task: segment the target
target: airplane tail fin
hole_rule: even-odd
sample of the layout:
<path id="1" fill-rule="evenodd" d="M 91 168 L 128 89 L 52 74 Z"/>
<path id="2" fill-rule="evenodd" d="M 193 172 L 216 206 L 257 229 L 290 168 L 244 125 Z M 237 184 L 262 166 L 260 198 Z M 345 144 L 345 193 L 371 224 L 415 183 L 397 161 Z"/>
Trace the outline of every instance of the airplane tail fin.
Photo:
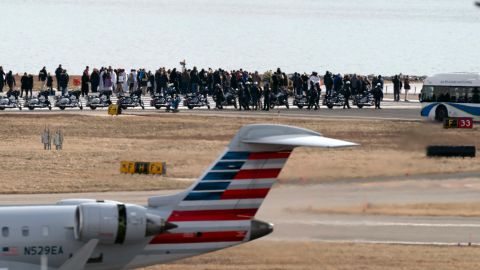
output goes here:
<path id="1" fill-rule="evenodd" d="M 191 187 L 174 198 L 170 197 L 168 203 L 173 208 L 168 221 L 173 222 L 219 221 L 252 220 L 281 171 L 294 148 L 299 146 L 332 148 L 354 146 L 358 144 L 345 141 L 327 138 L 316 132 L 306 129 L 282 125 L 253 124 L 245 126 L 239 130 L 225 151 Z M 148 204 L 153 207 L 168 204 L 161 197 L 151 197 Z"/>

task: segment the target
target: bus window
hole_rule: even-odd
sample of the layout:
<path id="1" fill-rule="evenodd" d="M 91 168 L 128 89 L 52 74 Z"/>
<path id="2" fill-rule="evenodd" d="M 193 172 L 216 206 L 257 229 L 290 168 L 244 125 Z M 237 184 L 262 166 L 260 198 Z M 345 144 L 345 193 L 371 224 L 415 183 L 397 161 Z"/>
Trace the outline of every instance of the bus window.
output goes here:
<path id="1" fill-rule="evenodd" d="M 441 102 L 449 102 L 450 100 L 450 96 L 449 89 L 448 87 L 440 86 L 436 86 L 434 89 L 434 95 L 436 98 L 435 102 L 436 101 Z"/>
<path id="2" fill-rule="evenodd" d="M 478 88 L 479 87 L 475 87 L 472 92 L 472 103 L 480 103 L 480 92 Z"/>
<path id="3" fill-rule="evenodd" d="M 423 102 L 431 102 L 435 101 L 434 98 L 434 94 L 433 96 L 434 91 L 433 90 L 433 86 L 423 86 L 422 90 L 421 91 L 422 95 L 421 96 Z"/>

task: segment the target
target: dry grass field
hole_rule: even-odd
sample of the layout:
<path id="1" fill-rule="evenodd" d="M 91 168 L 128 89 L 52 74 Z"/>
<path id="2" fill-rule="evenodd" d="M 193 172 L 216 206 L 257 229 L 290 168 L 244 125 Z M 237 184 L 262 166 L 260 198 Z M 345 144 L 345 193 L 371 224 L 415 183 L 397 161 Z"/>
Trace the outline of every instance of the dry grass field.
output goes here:
<path id="1" fill-rule="evenodd" d="M 420 270 L 427 270 L 468 269 L 475 270 L 480 268 L 480 247 L 434 246 L 393 245 L 353 244 L 342 244 L 307 242 L 276 242 L 259 240 L 260 241 L 197 257 L 176 262 L 171 264 L 150 267 L 143 270 L 260 270 L 311 270 L 315 269 L 332 270 L 382 270 L 386 269 L 397 270 L 413 269 Z"/>
<path id="2" fill-rule="evenodd" d="M 335 180 L 467 171 L 480 171 L 479 159 L 430 159 L 425 157 L 425 146 L 429 144 L 473 144 L 480 147 L 478 128 L 471 130 L 443 130 L 439 125 L 427 122 L 415 122 L 364 120 L 307 120 L 270 117 L 246 118 L 199 116 L 160 114 L 144 116 L 125 115 L 117 117 L 104 116 L 64 114 L 39 115 L 29 114 L 0 115 L 0 149 L 1 157 L 0 168 L 3 176 L 0 182 L 0 193 L 34 193 L 169 189 L 186 187 L 190 180 L 198 176 L 221 152 L 238 129 L 247 123 L 277 123 L 301 126 L 321 132 L 326 136 L 353 141 L 361 144 L 360 147 L 345 149 L 296 149 L 280 176 L 281 183 L 308 184 Z M 140 175 L 123 175 L 119 173 L 119 163 L 123 160 L 148 161 L 166 161 L 168 168 L 167 177 Z M 65 133 L 64 151 L 44 151 L 39 136 L 47 124 L 52 131 L 60 127 Z"/>

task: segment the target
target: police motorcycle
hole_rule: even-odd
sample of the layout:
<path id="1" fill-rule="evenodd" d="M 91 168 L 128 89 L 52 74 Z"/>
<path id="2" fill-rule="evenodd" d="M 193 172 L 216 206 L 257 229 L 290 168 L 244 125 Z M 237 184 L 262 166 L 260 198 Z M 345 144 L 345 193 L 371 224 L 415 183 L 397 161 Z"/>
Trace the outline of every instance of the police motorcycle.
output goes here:
<path id="1" fill-rule="evenodd" d="M 160 93 L 156 92 L 152 94 L 152 98 L 150 102 L 151 106 L 157 108 L 155 109 L 160 109 L 163 107 L 167 107 L 172 98 L 172 95 L 176 92 L 174 86 L 173 88 L 173 84 L 170 84 L 165 92 L 166 93 Z"/>
<path id="2" fill-rule="evenodd" d="M 51 111 L 52 107 L 48 97 L 49 97 L 49 91 L 40 91 L 37 96 L 33 97 L 27 98 L 25 102 L 24 107 L 28 107 L 29 110 L 33 110 L 36 108 L 47 108 Z"/>
<path id="3" fill-rule="evenodd" d="M 112 95 L 112 91 L 110 90 L 106 90 L 108 91 L 102 91 L 98 93 L 94 93 L 94 94 L 88 96 L 87 99 L 86 106 L 90 107 L 91 110 L 95 110 L 97 108 L 102 108 L 109 107 L 112 103 L 110 97 Z"/>
<path id="4" fill-rule="evenodd" d="M 336 91 L 332 90 L 330 94 L 331 95 L 326 95 L 323 101 L 323 105 L 325 105 L 330 109 L 331 109 L 335 106 L 343 106 L 345 101 L 345 98 L 343 94 L 338 91 Z"/>
<path id="5" fill-rule="evenodd" d="M 272 92 L 271 92 L 270 96 L 270 100 L 271 104 L 270 105 L 270 109 L 272 109 L 276 106 L 286 106 L 287 109 L 289 109 L 288 98 L 288 94 L 286 89 L 285 88 L 281 88 L 276 94 Z"/>
<path id="6" fill-rule="evenodd" d="M 222 103 L 222 106 L 234 106 L 235 109 L 237 109 L 237 94 L 236 90 L 230 87 L 228 88 L 227 88 L 224 94 L 224 99 Z M 216 95 L 213 95 L 213 100 L 216 101 Z"/>
<path id="7" fill-rule="evenodd" d="M 55 98 L 55 105 L 53 106 L 60 108 L 61 110 L 65 110 L 65 108 L 74 108 L 79 107 L 81 111 L 82 109 L 83 111 L 83 106 L 80 100 L 80 93 L 79 89 L 74 91 L 68 91 L 67 95 L 57 96 Z"/>
<path id="8" fill-rule="evenodd" d="M 118 97 L 117 104 L 122 110 L 126 110 L 128 108 L 132 108 L 139 107 L 139 106 L 143 109 L 145 109 L 143 100 L 141 99 L 142 91 L 140 90 L 136 90 L 129 94 L 129 96 L 122 95 Z"/>
<path id="9" fill-rule="evenodd" d="M 373 106 L 375 105 L 375 101 L 373 93 L 370 91 L 366 91 L 362 93 L 356 93 L 358 94 L 354 95 L 353 101 L 353 105 L 355 105 L 359 108 L 361 109 L 362 108 L 365 106 Z"/>
<path id="10" fill-rule="evenodd" d="M 304 95 L 303 90 L 304 89 L 296 89 L 295 91 L 293 103 L 293 106 L 297 106 L 300 109 L 309 105 L 309 97 L 308 95 Z"/>
<path id="11" fill-rule="evenodd" d="M 206 95 L 202 95 L 201 93 L 197 92 L 195 93 L 187 93 L 185 98 L 183 102 L 183 105 L 187 107 L 188 109 L 192 109 L 196 107 L 202 107 L 206 106 L 209 110 L 210 109 L 210 105 Z"/>
<path id="12" fill-rule="evenodd" d="M 7 92 L 7 96 L 0 96 L 0 110 L 10 109 L 17 108 L 22 111 L 22 107 L 19 100 L 19 91 L 17 90 L 13 90 L 15 91 L 9 91 Z"/>

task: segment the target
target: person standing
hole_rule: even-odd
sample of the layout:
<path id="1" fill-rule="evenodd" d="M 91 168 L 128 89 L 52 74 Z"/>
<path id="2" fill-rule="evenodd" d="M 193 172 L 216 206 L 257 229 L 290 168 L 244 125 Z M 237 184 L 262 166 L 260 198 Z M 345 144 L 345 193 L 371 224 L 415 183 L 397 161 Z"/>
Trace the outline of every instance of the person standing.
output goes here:
<path id="1" fill-rule="evenodd" d="M 49 95 L 54 96 L 55 96 L 55 93 L 53 89 L 53 79 L 50 73 L 47 74 L 46 86 L 49 92 Z"/>
<path id="2" fill-rule="evenodd" d="M 313 108 L 316 110 L 320 109 L 319 108 L 319 103 L 317 103 L 317 98 L 319 97 L 320 85 L 320 77 L 319 77 L 317 72 L 314 71 L 309 78 L 308 82 L 310 87 L 309 88 L 309 93 L 308 98 L 309 96 L 309 102 L 308 109 L 312 109 Z"/>
<path id="3" fill-rule="evenodd" d="M 344 110 L 347 106 L 348 109 L 352 109 L 351 108 L 349 104 L 349 100 L 351 95 L 351 84 L 349 80 L 346 80 L 345 84 L 343 88 L 344 102 L 343 108 Z"/>
<path id="4" fill-rule="evenodd" d="M 28 93 L 30 93 L 30 98 L 32 98 L 33 94 L 34 78 L 32 74 L 30 74 L 28 75 L 27 84 L 27 89 L 25 98 L 28 98 Z"/>
<path id="5" fill-rule="evenodd" d="M 409 78 L 409 76 L 407 75 L 404 80 L 404 84 L 403 85 L 405 92 L 405 96 L 404 100 L 406 101 L 410 101 L 408 99 L 408 93 L 411 88 Z"/>
<path id="6" fill-rule="evenodd" d="M 89 67 L 87 66 L 82 75 L 81 80 L 81 93 L 82 97 L 88 96 L 89 92 L 89 86 L 90 78 L 89 71 Z"/>
<path id="7" fill-rule="evenodd" d="M 23 76 L 22 76 L 20 80 L 21 85 L 20 89 L 21 87 L 20 97 L 23 97 L 25 91 L 26 97 L 28 94 L 27 95 L 28 83 L 28 79 L 29 81 L 27 73 L 25 72 Z"/>
<path id="8" fill-rule="evenodd" d="M 5 78 L 5 82 L 9 88 L 9 91 L 13 91 L 13 87 L 16 86 L 15 76 L 14 78 L 13 74 L 11 70 L 6 74 Z"/>
<path id="9" fill-rule="evenodd" d="M 381 83 L 378 82 L 373 90 L 373 94 L 375 102 L 375 109 L 381 109 L 380 105 L 382 97 L 383 97 L 383 88 L 381 84 Z"/>
<path id="10" fill-rule="evenodd" d="M 55 75 L 57 83 L 57 89 L 61 89 L 60 84 L 61 75 L 63 70 L 62 65 L 60 64 L 55 71 Z"/>
<path id="11" fill-rule="evenodd" d="M 66 96 L 67 94 L 67 90 L 69 82 L 69 76 L 67 72 L 67 70 L 62 70 L 62 73 L 60 75 L 60 87 L 62 95 L 62 96 Z"/>
<path id="12" fill-rule="evenodd" d="M 116 92 L 117 96 L 123 96 L 124 89 L 124 85 L 126 82 L 127 77 L 124 69 L 119 69 L 116 83 Z"/>
<path id="13" fill-rule="evenodd" d="M 326 88 L 326 95 L 329 96 L 331 95 L 331 92 L 333 88 L 333 81 L 332 74 L 328 71 L 327 70 L 324 76 L 324 84 Z"/>
<path id="14" fill-rule="evenodd" d="M 0 93 L 3 93 L 3 89 L 5 84 L 6 84 L 5 77 L 6 74 L 5 73 L 2 66 L 0 66 Z"/>
<path id="15" fill-rule="evenodd" d="M 264 85 L 263 91 L 264 99 L 263 104 L 264 102 L 263 110 L 268 111 L 269 111 L 270 107 L 270 86 L 272 83 L 272 71 L 268 71 L 263 74 L 263 87 Z"/>
<path id="16" fill-rule="evenodd" d="M 295 72 L 292 79 L 293 83 L 293 87 L 295 95 L 302 96 L 304 95 L 302 87 L 302 81 L 301 77 L 299 73 Z"/>
<path id="17" fill-rule="evenodd" d="M 394 101 L 397 102 L 400 100 L 400 96 L 401 82 L 398 76 L 399 75 L 395 75 L 393 79 L 392 80 L 394 91 Z"/>
<path id="18" fill-rule="evenodd" d="M 41 83 L 41 91 L 43 91 L 46 85 L 47 75 L 48 74 L 45 65 L 39 72 L 38 79 Z"/>
<path id="19" fill-rule="evenodd" d="M 92 72 L 90 77 L 91 89 L 92 93 L 96 93 L 98 92 L 98 88 L 100 83 L 100 76 L 99 72 L 97 68 L 94 68 L 93 72 Z"/>

